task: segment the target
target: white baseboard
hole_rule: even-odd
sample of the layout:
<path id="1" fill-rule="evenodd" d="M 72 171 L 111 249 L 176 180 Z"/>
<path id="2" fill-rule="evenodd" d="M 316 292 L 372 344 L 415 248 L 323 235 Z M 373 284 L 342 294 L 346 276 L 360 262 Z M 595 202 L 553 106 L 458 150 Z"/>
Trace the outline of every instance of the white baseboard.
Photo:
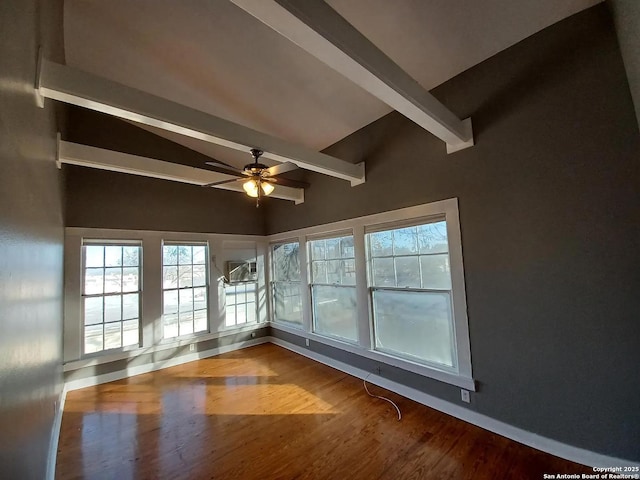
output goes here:
<path id="1" fill-rule="evenodd" d="M 611 457 L 573 446 L 529 432 L 460 406 L 363 370 L 323 355 L 274 337 L 267 337 L 270 342 L 361 379 L 367 377 L 367 382 L 374 384 L 422 404 L 440 411 L 477 426 L 538 450 L 590 467 L 608 467 L 639 466 L 636 462 Z"/>
<path id="2" fill-rule="evenodd" d="M 64 407 L 66 399 L 67 388 L 64 384 L 62 390 L 56 403 L 55 411 L 48 456 L 46 476 L 46 480 L 55 480 L 55 475 L 57 456 L 58 445 Z"/>
<path id="3" fill-rule="evenodd" d="M 70 391 L 78 389 L 118 380 L 166 368 L 225 353 L 260 344 L 269 342 L 269 337 L 258 338 L 232 344 L 203 351 L 191 353 L 172 358 L 162 361 L 136 366 L 106 374 L 68 381 L 65 385 L 66 391 Z"/>
<path id="4" fill-rule="evenodd" d="M 59 434 L 66 395 L 68 391 L 109 382 L 221 354 L 264 343 L 272 343 L 361 379 L 368 377 L 367 381 L 420 403 L 497 434 L 544 452 L 590 467 L 606 467 L 639 466 L 638 463 L 604 455 L 563 443 L 513 426 L 447 401 L 441 399 L 323 355 L 274 337 L 262 337 L 230 345 L 184 355 L 163 361 L 138 366 L 107 374 L 70 381 L 64 385 L 57 407 L 48 462 L 47 480 L 54 479 Z"/>

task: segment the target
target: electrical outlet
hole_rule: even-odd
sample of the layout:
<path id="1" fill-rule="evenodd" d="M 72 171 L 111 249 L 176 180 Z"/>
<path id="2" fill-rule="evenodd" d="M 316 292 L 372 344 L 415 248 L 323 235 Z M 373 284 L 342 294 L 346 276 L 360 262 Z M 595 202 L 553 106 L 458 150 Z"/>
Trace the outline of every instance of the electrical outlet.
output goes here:
<path id="1" fill-rule="evenodd" d="M 190 344 L 189 346 L 189 350 L 191 351 L 195 351 L 195 344 Z"/>
<path id="2" fill-rule="evenodd" d="M 307 339 L 305 339 L 305 343 L 308 348 L 310 345 L 310 341 L 307 337 Z"/>
<path id="3" fill-rule="evenodd" d="M 461 400 L 466 403 L 470 403 L 470 392 L 466 390 L 462 389 L 461 390 Z"/>
<path id="4" fill-rule="evenodd" d="M 255 338 L 256 337 L 256 333 L 255 332 L 251 332 L 251 338 Z"/>
<path id="5" fill-rule="evenodd" d="M 382 370 L 380 366 L 378 365 L 375 370 L 377 375 L 381 375 Z"/>

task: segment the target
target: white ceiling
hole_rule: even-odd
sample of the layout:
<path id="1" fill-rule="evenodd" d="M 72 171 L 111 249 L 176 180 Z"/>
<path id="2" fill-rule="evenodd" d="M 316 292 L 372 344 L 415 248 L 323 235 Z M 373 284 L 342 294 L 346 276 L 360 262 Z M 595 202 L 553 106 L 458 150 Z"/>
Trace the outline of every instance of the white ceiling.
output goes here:
<path id="1" fill-rule="evenodd" d="M 316 150 L 321 150 L 388 113 L 390 108 L 227 0 L 66 0 L 64 25 L 66 60 L 69 65 Z M 327 0 L 328 3 L 422 85 L 429 90 L 502 50 L 562 19 L 600 2 L 594 0 Z M 144 127 L 202 153 L 239 166 L 249 162 L 249 155 L 168 132 Z"/>

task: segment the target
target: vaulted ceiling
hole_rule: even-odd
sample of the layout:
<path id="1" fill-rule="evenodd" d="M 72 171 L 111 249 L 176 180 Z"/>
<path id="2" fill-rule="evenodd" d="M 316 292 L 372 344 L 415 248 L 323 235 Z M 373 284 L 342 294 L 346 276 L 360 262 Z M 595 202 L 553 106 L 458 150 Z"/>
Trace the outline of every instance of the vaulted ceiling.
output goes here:
<path id="1" fill-rule="evenodd" d="M 388 106 L 228 0 L 66 0 L 64 21 L 66 60 L 68 65 L 318 151 L 334 143 L 391 111 Z M 550 25 L 597 3 L 602 0 L 326 0 L 334 9 L 425 88 L 429 90 L 495 54 Z M 249 155 L 203 141 L 146 126 L 145 128 L 197 151 L 237 166 L 247 163 Z"/>

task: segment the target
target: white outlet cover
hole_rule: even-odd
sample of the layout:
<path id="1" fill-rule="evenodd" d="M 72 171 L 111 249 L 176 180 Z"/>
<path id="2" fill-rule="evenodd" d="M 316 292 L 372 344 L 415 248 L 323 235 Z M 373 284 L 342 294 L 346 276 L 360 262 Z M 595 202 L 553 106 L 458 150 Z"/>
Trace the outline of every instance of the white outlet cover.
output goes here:
<path id="1" fill-rule="evenodd" d="M 461 390 L 461 399 L 463 402 L 470 403 L 470 395 L 469 391 L 462 389 Z"/>

